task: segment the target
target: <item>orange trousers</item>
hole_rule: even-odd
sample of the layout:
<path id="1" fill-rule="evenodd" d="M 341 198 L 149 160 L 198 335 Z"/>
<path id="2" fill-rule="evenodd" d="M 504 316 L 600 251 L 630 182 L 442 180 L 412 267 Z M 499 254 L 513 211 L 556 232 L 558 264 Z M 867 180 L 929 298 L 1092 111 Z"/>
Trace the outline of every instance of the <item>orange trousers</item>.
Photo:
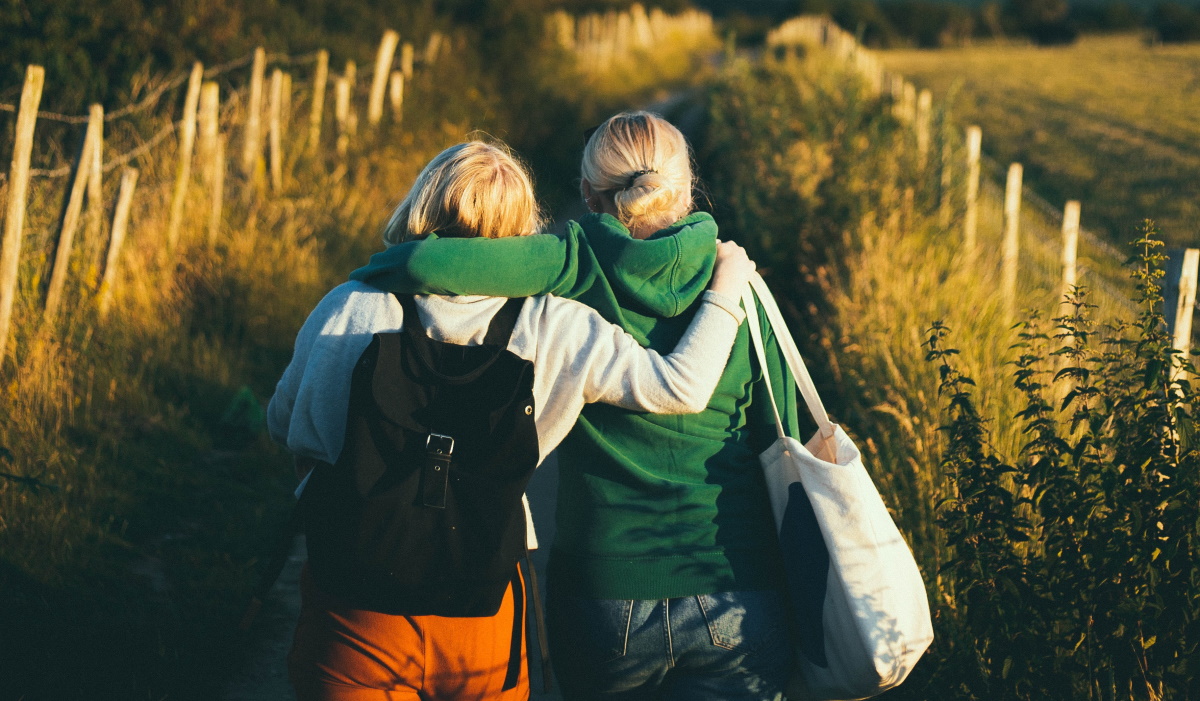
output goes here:
<path id="1" fill-rule="evenodd" d="M 514 688 L 502 689 L 509 672 L 514 630 L 514 595 L 511 583 L 499 611 L 492 617 L 470 618 L 391 615 L 351 608 L 316 588 L 306 567 L 302 576 L 302 607 L 288 660 L 289 675 L 299 701 L 474 701 L 525 701 L 530 695 L 524 634 L 520 636 L 519 675 Z M 522 587 L 521 612 L 526 611 Z"/>

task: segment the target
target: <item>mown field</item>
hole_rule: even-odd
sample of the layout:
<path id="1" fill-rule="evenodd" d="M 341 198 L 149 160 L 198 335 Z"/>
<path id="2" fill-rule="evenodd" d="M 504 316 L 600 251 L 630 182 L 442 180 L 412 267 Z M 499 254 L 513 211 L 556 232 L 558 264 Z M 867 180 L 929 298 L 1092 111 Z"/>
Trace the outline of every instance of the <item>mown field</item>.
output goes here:
<path id="1" fill-rule="evenodd" d="M 1004 166 L 1013 160 L 1024 163 L 1027 184 L 1060 208 L 1067 199 L 1081 200 L 1083 225 L 1120 244 L 1135 239 L 1138 224 L 1145 218 L 1156 220 L 1168 245 L 1200 245 L 1200 119 L 1200 45 L 1147 46 L 1139 36 L 1116 36 L 1085 36 L 1072 46 L 1047 48 L 999 44 L 940 50 L 902 50 L 881 52 L 885 66 L 932 90 L 937 101 L 950 97 L 953 116 L 958 123 L 982 126 L 984 152 Z"/>

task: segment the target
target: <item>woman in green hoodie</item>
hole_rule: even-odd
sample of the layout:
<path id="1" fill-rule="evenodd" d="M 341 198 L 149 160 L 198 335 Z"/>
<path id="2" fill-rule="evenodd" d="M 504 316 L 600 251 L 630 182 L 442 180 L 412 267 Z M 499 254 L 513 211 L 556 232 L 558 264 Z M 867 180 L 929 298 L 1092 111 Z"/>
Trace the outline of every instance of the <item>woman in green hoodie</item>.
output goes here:
<path id="1" fill-rule="evenodd" d="M 560 477 L 548 581 L 551 655 L 566 699 L 780 700 L 791 668 L 782 575 L 773 523 L 757 455 L 775 439 L 775 425 L 764 380 L 743 325 L 708 409 L 696 415 L 655 415 L 590 404 L 558 451 Z M 523 296 L 549 293 L 585 302 L 649 347 L 668 352 L 686 329 L 712 273 L 718 229 L 710 214 L 693 212 L 693 177 L 687 141 L 671 124 L 648 112 L 616 114 L 591 133 L 583 154 L 581 191 L 591 213 L 567 224 L 565 235 L 499 239 L 430 238 L 386 249 L 351 277 L 394 292 Z M 795 386 L 761 311 L 774 394 L 787 430 L 797 436 Z"/>

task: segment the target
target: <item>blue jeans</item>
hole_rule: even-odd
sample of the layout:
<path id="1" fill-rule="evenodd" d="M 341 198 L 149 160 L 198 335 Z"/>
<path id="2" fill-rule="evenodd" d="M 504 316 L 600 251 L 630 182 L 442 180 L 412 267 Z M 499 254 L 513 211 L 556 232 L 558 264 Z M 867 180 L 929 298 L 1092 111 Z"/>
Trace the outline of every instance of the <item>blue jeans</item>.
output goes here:
<path id="1" fill-rule="evenodd" d="M 566 701 L 781 701 L 792 666 L 792 650 L 787 631 L 787 613 L 782 595 L 774 591 L 725 592 L 662 600 L 596 600 L 562 594 L 550 587 L 548 606 L 549 641 L 553 665 Z"/>

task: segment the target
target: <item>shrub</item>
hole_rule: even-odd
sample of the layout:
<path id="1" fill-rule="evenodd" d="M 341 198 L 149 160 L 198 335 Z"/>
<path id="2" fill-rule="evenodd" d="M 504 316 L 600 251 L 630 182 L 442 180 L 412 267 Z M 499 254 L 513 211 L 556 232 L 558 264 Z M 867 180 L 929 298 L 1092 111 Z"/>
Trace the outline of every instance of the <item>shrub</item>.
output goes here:
<path id="1" fill-rule="evenodd" d="M 935 323 L 928 337 L 929 359 L 938 366 L 949 419 L 942 466 L 954 484 L 938 515 L 950 547 L 941 571 L 958 584 L 948 605 L 962 628 L 954 637 L 963 667 L 945 675 L 960 682 L 974 698 L 1189 699 L 1200 632 L 1200 454 L 1194 441 L 1194 391 L 1189 380 L 1172 378 L 1193 367 L 1172 348 L 1163 323 L 1159 242 L 1149 224 L 1138 241 L 1141 314 L 1134 323 L 1110 325 L 1095 333 L 1084 289 L 1069 295 L 1069 312 L 1056 320 L 1052 336 L 1036 314 L 1021 324 L 1013 382 L 1027 400 L 1017 417 L 1027 438 L 1015 460 L 1004 460 L 988 443 L 988 421 L 976 411 L 969 380 L 956 369 L 945 326 Z"/>

